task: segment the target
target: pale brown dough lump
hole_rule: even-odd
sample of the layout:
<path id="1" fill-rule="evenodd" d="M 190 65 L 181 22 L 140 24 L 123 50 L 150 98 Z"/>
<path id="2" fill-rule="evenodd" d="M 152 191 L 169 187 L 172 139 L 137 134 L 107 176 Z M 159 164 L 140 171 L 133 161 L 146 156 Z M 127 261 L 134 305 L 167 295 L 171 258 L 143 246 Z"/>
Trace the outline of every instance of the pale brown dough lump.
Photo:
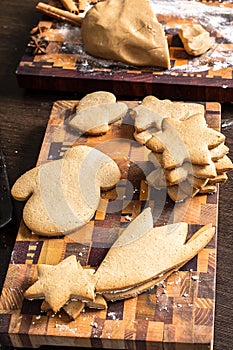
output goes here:
<path id="1" fill-rule="evenodd" d="M 179 36 L 182 42 L 187 53 L 193 56 L 198 56 L 204 53 L 210 49 L 213 45 L 209 32 L 207 32 L 200 24 L 194 23 L 190 23 L 192 24 L 186 24 L 182 26 L 178 33 Z"/>
<path id="2" fill-rule="evenodd" d="M 166 36 L 162 26 L 158 21 L 148 0 L 106 0 L 95 5 L 88 11 L 82 24 L 81 30 L 85 51 L 94 56 L 118 61 L 137 66 L 157 66 L 166 68 L 170 68 L 170 63 L 168 45 Z"/>

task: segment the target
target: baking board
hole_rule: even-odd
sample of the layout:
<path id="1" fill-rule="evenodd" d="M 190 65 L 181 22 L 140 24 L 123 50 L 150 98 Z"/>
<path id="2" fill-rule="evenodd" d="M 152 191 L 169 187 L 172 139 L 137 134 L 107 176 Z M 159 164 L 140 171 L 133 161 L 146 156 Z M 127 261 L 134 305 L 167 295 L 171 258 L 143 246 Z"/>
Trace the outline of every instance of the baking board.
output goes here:
<path id="1" fill-rule="evenodd" d="M 164 26 L 168 41 L 172 68 L 168 70 L 152 67 L 143 68 L 120 65 L 98 65 L 101 61 L 88 57 L 88 66 L 80 51 L 82 41 L 79 29 L 71 25 L 65 25 L 44 17 L 37 25 L 46 29 L 43 35 L 49 40 L 45 55 L 33 54 L 33 49 L 28 46 L 16 70 L 17 79 L 20 87 L 34 89 L 40 89 L 84 93 L 100 90 L 111 91 L 119 96 L 144 96 L 150 94 L 155 95 L 159 98 L 167 98 L 175 100 L 204 101 L 231 102 L 233 90 L 232 67 L 222 65 L 218 67 L 210 62 L 208 68 L 203 71 L 186 71 L 179 68 L 194 60 L 185 51 L 177 33 L 179 26 L 190 21 L 178 17 L 171 19 L 169 15 L 158 14 L 157 18 Z M 216 29 L 211 35 L 218 47 L 227 52 L 231 57 L 233 50 L 233 43 L 224 40 Z M 232 1 L 198 1 L 208 5 L 221 6 L 225 19 L 224 9 L 233 8 Z M 232 22 L 228 13 L 230 27 Z M 52 5 L 59 3 L 53 0 Z"/>
<path id="2" fill-rule="evenodd" d="M 0 343 L 21 348 L 31 347 L 35 348 L 42 345 L 96 348 L 127 349 L 180 350 L 206 350 L 212 348 L 213 342 L 215 300 L 217 233 L 207 247 L 188 263 L 157 287 L 136 297 L 124 301 L 108 302 L 108 310 L 88 310 L 72 322 L 62 313 L 56 315 L 41 313 L 40 309 L 41 301 L 24 300 L 23 293 L 36 279 L 36 263 L 56 264 L 69 255 L 75 254 L 82 264 L 97 267 L 122 229 L 130 223 L 129 218 L 134 219 L 145 206 L 149 205 L 155 214 L 158 201 L 163 207 L 153 224 L 159 226 L 171 222 L 186 221 L 189 225 L 189 234 L 193 233 L 201 226 L 211 222 L 217 229 L 218 209 L 218 191 L 211 195 L 199 195 L 184 203 L 175 204 L 167 197 L 163 203 L 162 192 L 148 187 L 145 181 L 145 175 L 148 164 L 146 148 L 136 143 L 133 138 L 133 125 L 129 112 L 121 124 L 116 121 L 106 135 L 94 137 L 79 136 L 70 130 L 67 124 L 78 101 L 57 101 L 53 106 L 38 160 L 38 164 L 60 158 L 72 146 L 82 144 L 97 147 L 117 159 L 123 178 L 115 189 L 102 194 L 101 204 L 90 224 L 78 231 L 63 237 L 45 238 L 31 233 L 22 222 L 20 226 L 0 300 Z M 205 102 L 207 122 L 209 126 L 219 130 L 220 126 L 220 104 Z M 126 102 L 130 109 L 139 103 L 136 101 Z"/>

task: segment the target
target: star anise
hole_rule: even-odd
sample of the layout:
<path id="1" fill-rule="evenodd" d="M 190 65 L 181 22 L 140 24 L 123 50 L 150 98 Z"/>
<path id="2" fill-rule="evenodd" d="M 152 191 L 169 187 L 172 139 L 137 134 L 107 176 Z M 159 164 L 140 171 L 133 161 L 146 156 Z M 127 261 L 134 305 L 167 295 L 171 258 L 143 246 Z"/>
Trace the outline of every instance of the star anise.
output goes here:
<path id="1" fill-rule="evenodd" d="M 49 30 L 47 29 L 49 28 L 44 25 L 40 23 L 38 25 L 33 28 L 32 29 L 30 32 L 31 35 L 39 35 L 37 34 L 42 35 L 45 31 Z"/>
<path id="2" fill-rule="evenodd" d="M 33 51 L 33 55 L 40 54 L 44 54 L 46 53 L 46 49 L 48 44 L 48 41 L 44 36 L 32 35 L 29 43 L 28 46 L 34 48 Z"/>

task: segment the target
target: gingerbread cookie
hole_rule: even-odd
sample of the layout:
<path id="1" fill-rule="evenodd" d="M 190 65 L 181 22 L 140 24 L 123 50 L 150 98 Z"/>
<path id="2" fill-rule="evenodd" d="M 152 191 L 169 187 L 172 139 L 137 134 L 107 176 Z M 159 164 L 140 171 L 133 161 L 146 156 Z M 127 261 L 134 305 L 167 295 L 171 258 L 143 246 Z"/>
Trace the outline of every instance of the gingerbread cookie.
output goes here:
<path id="1" fill-rule="evenodd" d="M 168 99 L 161 100 L 156 97 L 152 95 L 147 95 L 142 101 L 142 106 L 143 106 L 158 114 L 163 118 L 174 118 L 179 120 L 183 120 L 188 118 L 196 114 L 200 114 L 204 115 L 204 107 L 202 104 L 196 103 L 178 102 L 174 102 Z"/>
<path id="2" fill-rule="evenodd" d="M 124 117 L 127 112 L 128 108 L 126 104 L 122 102 L 116 102 L 116 97 L 111 93 L 103 91 L 98 91 L 87 95 L 77 104 L 76 113 L 73 117 L 69 122 L 69 126 L 73 129 L 78 131 L 84 133 L 91 135 L 100 135 L 105 133 L 110 129 L 110 124 Z"/>
<path id="3" fill-rule="evenodd" d="M 93 269 L 84 269 L 76 259 L 75 255 L 71 255 L 56 265 L 38 264 L 38 280 L 25 291 L 24 296 L 29 299 L 37 299 L 43 298 L 50 306 L 54 312 L 59 311 L 69 300 L 74 299 L 82 301 L 88 300 L 93 301 L 95 297 L 95 284 L 96 282 L 93 273 Z"/>
<path id="4" fill-rule="evenodd" d="M 172 169 L 182 165 L 185 162 L 190 162 L 193 164 L 202 165 L 209 165 L 212 161 L 209 149 L 214 148 L 226 140 L 223 134 L 215 130 L 208 127 L 203 116 L 198 114 L 181 121 L 170 118 L 163 119 L 162 132 L 153 135 L 153 137 L 145 144 L 148 148 L 155 152 L 163 153 L 163 160 L 165 169 Z M 191 140 L 195 140 L 195 144 L 191 141 Z"/>
<path id="5" fill-rule="evenodd" d="M 176 272 L 179 268 L 183 266 L 183 264 L 175 268 L 174 268 L 147 282 L 140 284 L 137 286 L 130 288 L 126 290 L 115 291 L 111 291 L 103 294 L 105 299 L 107 300 L 114 301 L 118 300 L 127 299 L 134 297 L 144 292 L 149 290 L 157 285 L 161 282 L 168 278 L 172 273 Z"/>
<path id="6" fill-rule="evenodd" d="M 96 293 L 103 293 L 116 290 L 114 291 L 126 290 L 147 282 L 174 268 L 179 266 L 196 255 L 212 238 L 215 232 L 215 228 L 209 225 L 196 232 L 190 240 L 186 242 L 188 227 L 187 223 L 179 223 L 153 228 L 153 224 L 149 225 L 145 228 L 144 223 L 147 222 L 147 218 L 152 222 L 151 208 L 147 208 L 132 222 L 129 225 L 113 245 L 100 265 L 95 274 L 96 280 Z"/>
<path id="7" fill-rule="evenodd" d="M 216 191 L 216 183 L 226 181 L 227 176 L 225 172 L 232 169 L 233 164 L 227 156 L 229 149 L 225 144 L 225 137 L 222 133 L 208 127 L 205 118 L 205 111 L 203 105 L 194 103 L 174 102 L 167 100 L 160 100 L 154 96 L 149 95 L 143 99 L 141 105 L 133 109 L 134 123 L 135 128 L 134 137 L 137 142 L 144 145 L 151 150 L 147 160 L 153 163 L 154 169 L 147 176 L 147 182 L 152 186 L 159 189 L 167 187 L 167 193 L 174 201 L 180 201 L 193 196 L 199 193 L 207 193 Z"/>
<path id="8" fill-rule="evenodd" d="M 57 312 L 62 308 L 73 321 L 86 307 L 102 309 L 107 307 L 106 300 L 117 300 L 132 297 L 149 289 L 178 269 L 197 254 L 201 249 L 205 247 L 212 238 L 216 229 L 210 224 L 203 227 L 198 231 L 187 241 L 188 224 L 184 222 L 153 228 L 153 218 L 149 206 L 135 219 L 128 226 L 111 247 L 106 256 L 96 271 L 91 268 L 83 268 L 73 254 L 56 265 L 50 265 L 42 264 L 38 265 L 38 278 L 25 292 L 25 297 L 30 299 L 43 298 L 42 310 Z"/>
<path id="9" fill-rule="evenodd" d="M 96 91 L 85 95 L 78 103 L 76 107 L 76 113 L 78 113 L 82 111 L 83 110 L 88 109 L 91 105 L 92 107 L 101 104 L 111 103 L 115 103 L 116 101 L 116 96 L 112 93 L 105 91 Z"/>
<path id="10" fill-rule="evenodd" d="M 68 301 L 62 308 L 63 312 L 64 310 L 71 320 L 75 320 L 81 313 L 85 311 L 86 308 L 92 308 L 98 310 L 106 309 L 107 307 L 107 303 L 105 299 L 102 295 L 98 294 L 100 295 L 95 295 L 95 297 L 94 301 L 86 300 L 85 301 L 75 300 Z M 51 307 L 47 301 L 43 301 L 41 305 L 41 311 L 44 312 L 48 312 L 46 313 L 53 311 Z"/>
<path id="11" fill-rule="evenodd" d="M 52 161 L 41 165 L 27 172 L 17 180 L 12 189 L 12 194 L 15 199 L 20 200 L 27 200 L 23 212 L 23 218 L 26 225 L 34 232 L 40 235 L 55 236 L 67 234 L 82 227 L 89 222 L 98 207 L 100 200 L 100 189 L 107 190 L 115 186 L 121 176 L 120 170 L 114 160 L 98 150 L 91 147 L 81 145 L 72 148 L 66 152 L 62 159 Z"/>

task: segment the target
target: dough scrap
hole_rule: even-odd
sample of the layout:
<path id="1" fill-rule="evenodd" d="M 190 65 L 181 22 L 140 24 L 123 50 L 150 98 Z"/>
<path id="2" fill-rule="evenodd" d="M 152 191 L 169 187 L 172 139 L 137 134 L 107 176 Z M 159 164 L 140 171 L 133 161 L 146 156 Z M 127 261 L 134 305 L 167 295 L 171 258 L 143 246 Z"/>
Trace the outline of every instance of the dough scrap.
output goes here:
<path id="1" fill-rule="evenodd" d="M 213 45 L 209 32 L 204 29 L 200 24 L 194 23 L 190 23 L 192 24 L 186 24 L 182 26 L 178 33 L 179 36 L 183 44 L 185 49 L 188 54 L 194 56 L 198 56 L 204 53 L 210 49 Z"/>

